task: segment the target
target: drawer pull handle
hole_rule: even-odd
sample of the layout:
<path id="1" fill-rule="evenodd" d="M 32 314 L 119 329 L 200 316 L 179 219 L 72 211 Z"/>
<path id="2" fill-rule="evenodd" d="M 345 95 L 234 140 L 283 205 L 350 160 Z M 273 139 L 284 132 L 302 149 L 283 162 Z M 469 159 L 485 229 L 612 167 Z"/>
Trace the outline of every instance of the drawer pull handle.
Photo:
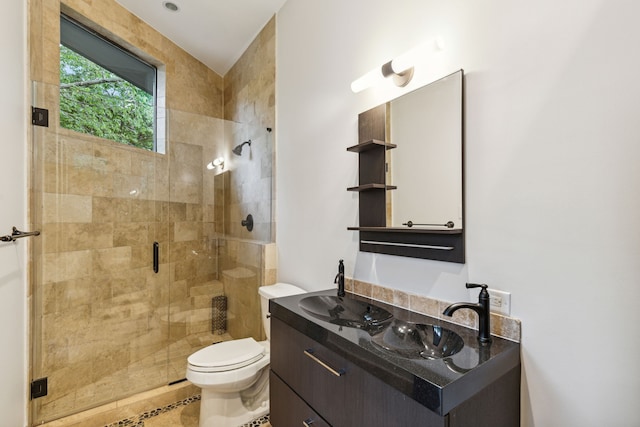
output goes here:
<path id="1" fill-rule="evenodd" d="M 303 426 L 306 427 L 310 427 L 314 422 L 314 420 L 310 418 L 308 419 L 303 421 Z"/>
<path id="2" fill-rule="evenodd" d="M 313 349 L 306 349 L 308 350 L 304 350 L 304 354 L 326 369 L 334 375 L 338 377 L 340 377 L 345 374 L 345 371 L 341 369 L 340 370 L 336 370 L 330 366 L 313 355 L 314 351 Z"/>

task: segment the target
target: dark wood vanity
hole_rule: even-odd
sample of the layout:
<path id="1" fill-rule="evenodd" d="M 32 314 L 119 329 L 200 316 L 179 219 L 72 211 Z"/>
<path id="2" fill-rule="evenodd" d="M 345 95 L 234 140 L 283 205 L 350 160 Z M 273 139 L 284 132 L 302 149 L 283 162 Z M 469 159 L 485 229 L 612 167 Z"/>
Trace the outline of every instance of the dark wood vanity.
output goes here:
<path id="1" fill-rule="evenodd" d="M 426 425 L 436 427 L 447 427 L 445 419 L 376 378 L 358 365 L 344 358 L 277 319 L 272 319 L 272 339 L 271 386 L 271 422 L 274 427 L 300 426 L 304 420 L 310 425 L 345 426 L 411 426 Z M 274 342 L 286 343 L 286 346 L 274 344 Z M 306 355 L 310 351 L 314 359 Z"/>
<path id="2" fill-rule="evenodd" d="M 461 352 L 460 359 L 407 361 L 380 353 L 371 344 L 371 333 L 354 328 L 344 327 L 316 319 L 299 309 L 299 302 L 303 297 L 321 292 L 271 300 L 270 304 L 271 318 L 271 423 L 273 427 L 314 426 L 354 427 L 362 426 L 399 427 L 415 426 L 436 427 L 513 427 L 519 425 L 520 361 L 518 344 L 498 338 L 488 347 L 481 348 L 476 339 L 477 332 L 454 325 L 446 325 L 464 338 L 467 353 Z M 394 318 L 415 322 L 442 322 L 375 301 L 375 304 L 393 312 Z M 464 368 L 456 367 L 457 364 L 472 364 Z M 363 298 L 347 295 L 351 298 Z"/>

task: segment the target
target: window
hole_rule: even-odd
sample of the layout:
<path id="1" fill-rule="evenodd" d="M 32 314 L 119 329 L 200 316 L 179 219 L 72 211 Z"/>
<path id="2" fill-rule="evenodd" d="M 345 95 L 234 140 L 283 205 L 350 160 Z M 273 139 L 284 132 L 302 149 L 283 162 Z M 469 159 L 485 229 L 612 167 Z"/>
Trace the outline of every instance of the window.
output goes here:
<path id="1" fill-rule="evenodd" d="M 156 133 L 156 96 L 157 68 L 151 65 L 67 17 L 61 14 L 60 49 L 60 125 L 65 128 L 156 152 L 158 148 Z"/>

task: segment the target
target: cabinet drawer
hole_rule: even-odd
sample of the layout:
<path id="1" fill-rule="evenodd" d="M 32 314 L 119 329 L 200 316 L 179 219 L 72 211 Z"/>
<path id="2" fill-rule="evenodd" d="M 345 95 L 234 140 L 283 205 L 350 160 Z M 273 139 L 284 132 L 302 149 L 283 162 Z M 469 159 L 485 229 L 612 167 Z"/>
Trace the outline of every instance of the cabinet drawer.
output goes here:
<path id="1" fill-rule="evenodd" d="M 326 422 L 335 427 L 404 427 L 408 426 L 443 427 L 448 424 L 447 417 L 441 417 L 364 370 L 276 318 L 271 317 L 271 370 L 317 413 L 321 415 Z M 273 395 L 271 405 L 277 407 L 279 396 Z"/>
<path id="2" fill-rule="evenodd" d="M 347 383 L 352 380 L 351 374 L 354 367 L 342 358 L 320 344 L 290 327 L 272 316 L 271 321 L 272 338 L 271 343 L 271 369 L 290 387 L 316 411 L 324 416 L 331 425 L 342 425 L 344 421 L 344 415 L 340 409 L 348 401 L 346 394 Z"/>
<path id="3" fill-rule="evenodd" d="M 318 414 L 301 399 L 272 371 L 270 375 L 270 422 L 273 427 L 331 427 Z"/>

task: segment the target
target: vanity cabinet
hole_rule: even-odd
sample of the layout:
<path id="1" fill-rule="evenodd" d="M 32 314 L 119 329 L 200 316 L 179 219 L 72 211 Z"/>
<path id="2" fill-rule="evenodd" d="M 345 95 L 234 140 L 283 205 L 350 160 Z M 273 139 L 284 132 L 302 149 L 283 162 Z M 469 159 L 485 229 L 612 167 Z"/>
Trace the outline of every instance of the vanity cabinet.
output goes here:
<path id="1" fill-rule="evenodd" d="M 303 310 L 300 305 L 302 299 L 317 296 L 334 296 L 335 289 L 270 300 L 271 326 L 271 355 L 270 418 L 273 427 L 311 426 L 356 427 L 518 427 L 520 422 L 520 345 L 496 336 L 490 345 L 481 345 L 477 339 L 477 331 L 451 324 L 445 325 L 464 340 L 464 347 L 451 357 L 429 360 L 401 358 L 380 350 L 372 338 L 383 331 L 373 329 L 367 331 L 318 319 Z M 398 321 L 432 325 L 439 320 L 376 301 L 375 304 L 390 312 Z M 363 297 L 347 294 L 346 298 L 369 301 Z"/>
<path id="2" fill-rule="evenodd" d="M 447 418 L 436 414 L 417 402 L 386 384 L 363 369 L 277 319 L 271 317 L 271 379 L 271 402 L 270 419 L 273 427 L 304 426 L 303 421 L 312 427 L 329 425 L 336 427 L 378 426 L 393 427 L 415 426 L 434 427 L 449 427 Z M 315 420 L 312 424 L 307 420 Z"/>
<path id="3" fill-rule="evenodd" d="M 278 397 L 275 401 L 271 400 L 270 408 L 271 412 L 270 418 L 272 426 L 304 426 L 305 424 L 310 427 L 330 427 L 330 425 L 297 395 L 275 374 L 271 370 L 270 377 L 270 393 Z"/>

